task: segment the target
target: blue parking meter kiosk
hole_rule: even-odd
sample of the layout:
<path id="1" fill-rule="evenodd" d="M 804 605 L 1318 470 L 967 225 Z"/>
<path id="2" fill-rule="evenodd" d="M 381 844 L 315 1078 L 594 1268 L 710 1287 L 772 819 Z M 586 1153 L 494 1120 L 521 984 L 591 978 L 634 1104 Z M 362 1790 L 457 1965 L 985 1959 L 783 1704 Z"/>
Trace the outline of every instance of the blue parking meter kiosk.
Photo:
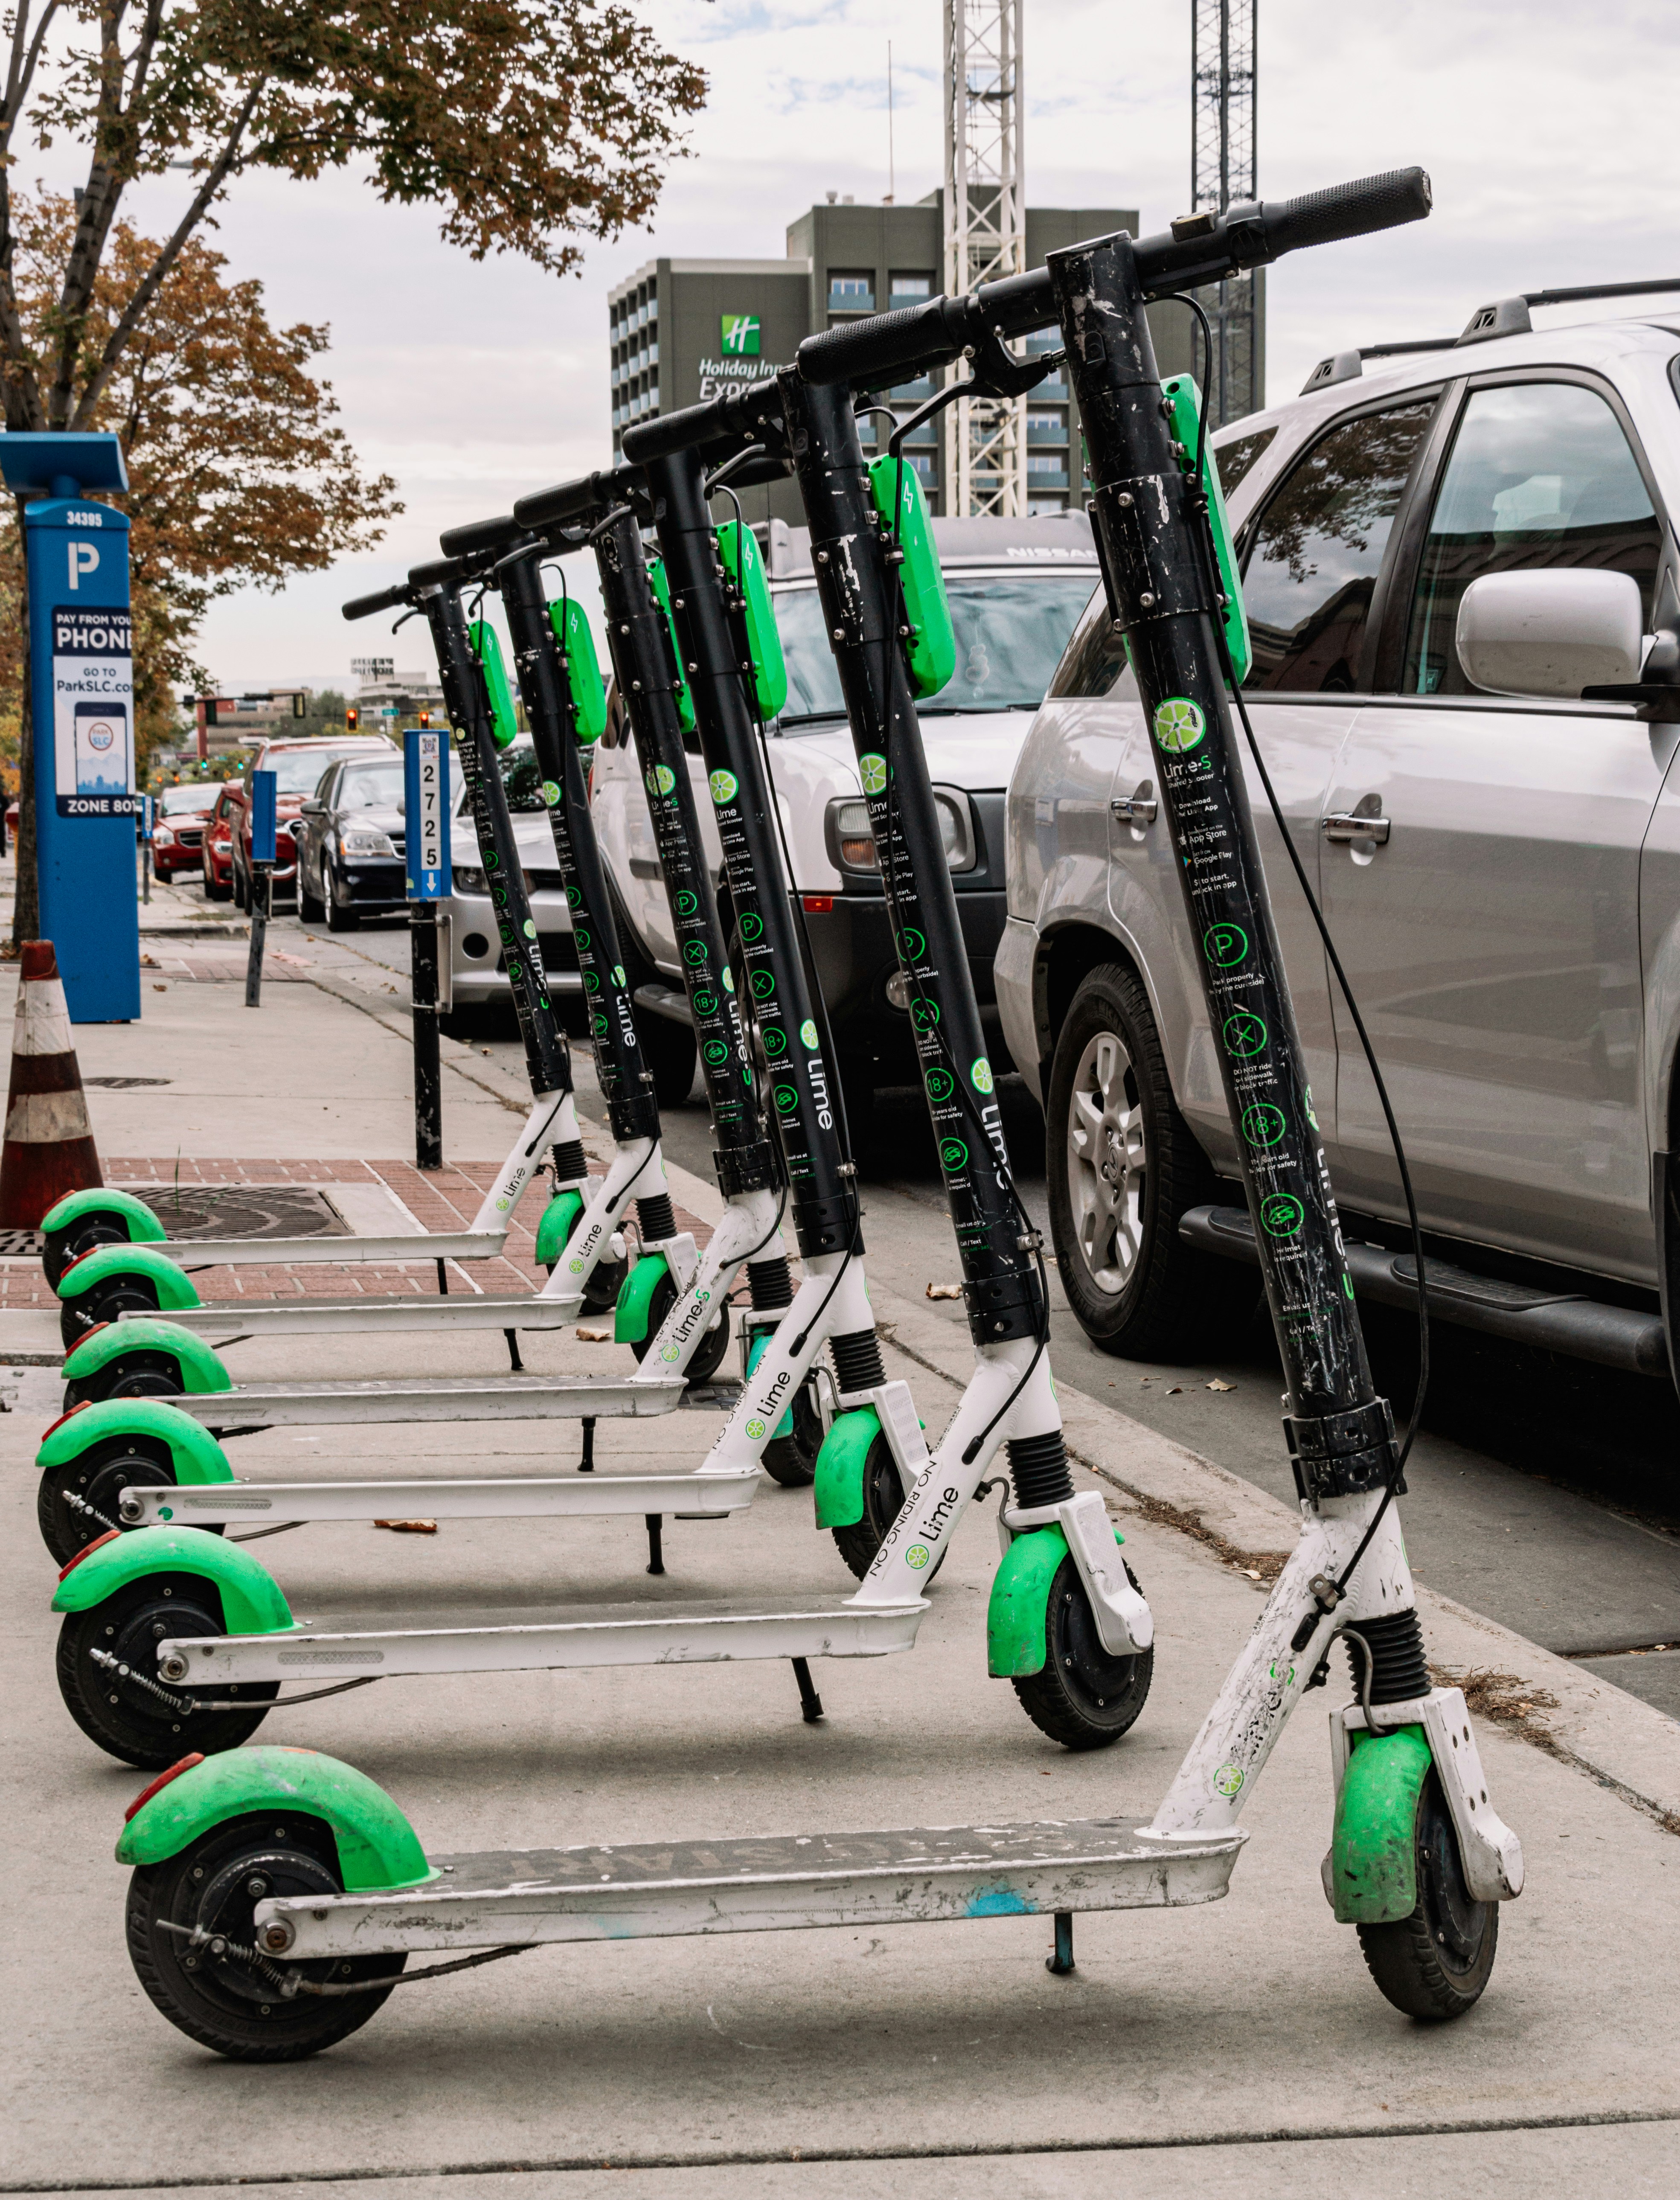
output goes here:
<path id="1" fill-rule="evenodd" d="M 90 494 L 128 489 L 120 447 L 112 434 L 0 433 L 0 475 L 13 494 L 37 498 L 25 508 L 36 832 L 42 937 L 54 943 L 73 1023 L 130 1021 L 141 1015 L 135 819 L 142 806 L 137 790 L 126 516 Z"/>

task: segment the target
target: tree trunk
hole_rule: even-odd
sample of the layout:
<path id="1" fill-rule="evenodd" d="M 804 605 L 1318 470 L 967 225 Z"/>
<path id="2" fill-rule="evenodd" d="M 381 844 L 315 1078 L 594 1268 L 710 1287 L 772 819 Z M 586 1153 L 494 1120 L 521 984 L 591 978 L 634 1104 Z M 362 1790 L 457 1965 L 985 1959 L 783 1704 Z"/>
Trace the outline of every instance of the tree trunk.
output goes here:
<path id="1" fill-rule="evenodd" d="M 39 937 L 39 904 L 35 803 L 35 783 L 28 577 L 24 513 L 26 500 L 21 497 L 14 500 L 20 549 L 20 601 L 22 641 L 19 762 L 19 823 L 15 856 L 16 876 L 12 950 L 15 956 L 25 943 Z"/>

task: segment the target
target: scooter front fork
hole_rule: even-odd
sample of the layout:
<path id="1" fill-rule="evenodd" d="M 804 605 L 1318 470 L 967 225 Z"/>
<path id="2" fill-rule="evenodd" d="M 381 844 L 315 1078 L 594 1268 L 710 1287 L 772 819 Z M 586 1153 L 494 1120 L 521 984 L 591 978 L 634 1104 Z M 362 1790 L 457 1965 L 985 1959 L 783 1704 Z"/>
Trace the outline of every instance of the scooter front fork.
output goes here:
<path id="1" fill-rule="evenodd" d="M 538 1296 L 545 1301 L 581 1302 L 591 1277 L 603 1258 L 622 1258 L 621 1228 L 630 1200 L 647 1200 L 666 1195 L 666 1181 L 658 1139 L 641 1138 L 619 1144 L 606 1176 L 576 1187 L 585 1197 L 586 1205 L 567 1238 L 560 1256 Z"/>
<path id="2" fill-rule="evenodd" d="M 768 1190 L 758 1190 L 731 1196 L 703 1252 L 697 1252 L 693 1237 L 684 1233 L 644 1249 L 664 1254 L 678 1296 L 644 1355 L 641 1372 L 647 1378 L 664 1382 L 685 1367 L 711 1326 L 743 1262 L 787 1266 L 777 1218 L 777 1200 Z"/>
<path id="3" fill-rule="evenodd" d="M 812 1255 L 805 1261 L 804 1278 L 762 1350 L 754 1343 L 740 1399 L 705 1465 L 713 1471 L 736 1470 L 759 1459 L 808 1376 L 824 1343 L 874 1337 L 874 1314 L 869 1301 L 863 1257 L 836 1253 Z"/>
<path id="4" fill-rule="evenodd" d="M 586 1180 L 573 1094 L 570 1088 L 536 1093 L 520 1133 L 468 1227 L 473 1232 L 506 1232 L 509 1216 L 536 1172 L 543 1147 L 552 1142 L 559 1155 L 576 1146 L 579 1161 L 574 1174 L 559 1179 L 555 1189 L 583 1188 Z"/>

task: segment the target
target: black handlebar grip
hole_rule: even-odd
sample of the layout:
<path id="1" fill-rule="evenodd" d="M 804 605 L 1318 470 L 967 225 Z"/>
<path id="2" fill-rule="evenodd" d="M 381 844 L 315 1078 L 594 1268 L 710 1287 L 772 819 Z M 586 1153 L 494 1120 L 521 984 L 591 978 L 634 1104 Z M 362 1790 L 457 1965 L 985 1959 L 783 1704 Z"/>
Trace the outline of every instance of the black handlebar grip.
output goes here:
<path id="1" fill-rule="evenodd" d="M 405 582 L 367 596 L 353 600 L 342 606 L 342 616 L 348 621 L 353 621 L 390 609 L 407 606 L 408 602 L 408 584 Z"/>
<path id="2" fill-rule="evenodd" d="M 971 337 L 951 333 L 951 319 L 960 318 L 967 301 L 941 296 L 915 306 L 893 310 L 817 333 L 802 340 L 796 355 L 800 377 L 809 384 L 819 385 L 872 378 L 894 368 L 946 362 L 958 356 Z"/>
<path id="3" fill-rule="evenodd" d="M 1432 202 L 1429 176 L 1421 167 L 1414 167 L 1316 191 L 1262 208 L 1262 223 L 1273 253 L 1279 254 L 1351 238 L 1423 219 L 1430 214 Z"/>
<path id="4" fill-rule="evenodd" d="M 520 528 L 535 532 L 566 524 L 587 521 L 597 517 L 602 509 L 601 474 L 591 474 L 531 493 L 516 500 L 512 516 Z"/>
<path id="5" fill-rule="evenodd" d="M 419 565 L 410 569 L 409 587 L 411 590 L 436 586 L 453 585 L 474 577 L 471 569 L 459 559 L 443 559 Z"/>
<path id="6" fill-rule="evenodd" d="M 483 522 L 469 524 L 447 530 L 440 537 L 440 546 L 447 558 L 464 558 L 510 548 L 530 531 L 509 513 Z"/>
<path id="7" fill-rule="evenodd" d="M 623 455 L 633 465 L 639 465 L 713 442 L 728 431 L 729 424 L 725 398 L 719 397 L 645 421 L 624 430 L 622 439 Z"/>

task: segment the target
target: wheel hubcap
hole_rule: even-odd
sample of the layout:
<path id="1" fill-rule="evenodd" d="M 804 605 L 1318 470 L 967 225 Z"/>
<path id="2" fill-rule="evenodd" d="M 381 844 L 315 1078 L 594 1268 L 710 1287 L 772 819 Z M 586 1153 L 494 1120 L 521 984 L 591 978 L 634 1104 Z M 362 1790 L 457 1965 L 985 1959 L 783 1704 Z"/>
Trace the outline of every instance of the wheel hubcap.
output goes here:
<path id="1" fill-rule="evenodd" d="M 1077 1248 L 1090 1279 L 1098 1291 L 1117 1296 L 1130 1282 L 1140 1255 L 1148 1161 L 1146 1136 L 1137 1075 L 1128 1049 L 1117 1033 L 1104 1031 L 1086 1045 L 1076 1069 L 1069 1103 L 1067 1145 L 1069 1192 Z"/>

